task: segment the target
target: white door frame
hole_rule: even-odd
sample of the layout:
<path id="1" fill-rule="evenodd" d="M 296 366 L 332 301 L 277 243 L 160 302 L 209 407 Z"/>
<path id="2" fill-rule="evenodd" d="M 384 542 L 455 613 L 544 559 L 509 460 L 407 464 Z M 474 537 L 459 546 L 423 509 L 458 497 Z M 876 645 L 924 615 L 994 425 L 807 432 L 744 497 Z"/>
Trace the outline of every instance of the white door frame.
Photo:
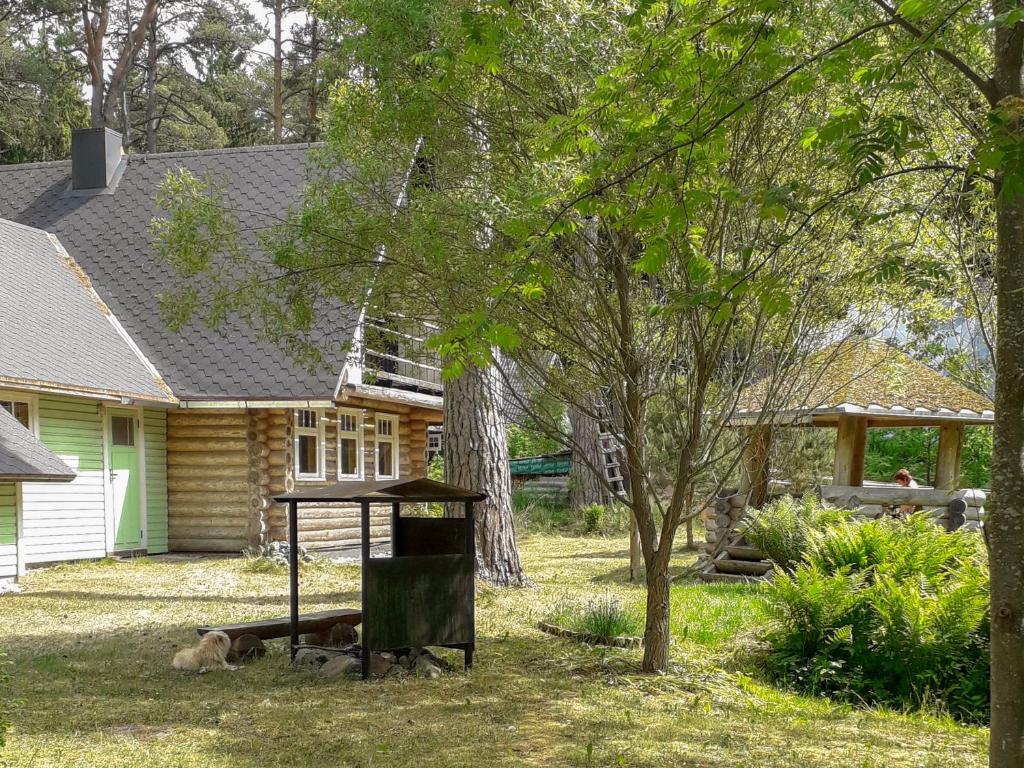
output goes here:
<path id="1" fill-rule="evenodd" d="M 25 552 L 23 541 L 24 536 L 23 527 L 23 519 L 24 515 L 23 510 L 22 490 L 23 482 L 14 483 L 15 493 L 15 530 L 16 580 L 27 573 L 27 568 Z"/>
<path id="2" fill-rule="evenodd" d="M 148 518 L 146 484 L 145 449 L 145 433 L 144 410 L 142 406 L 132 406 L 105 404 L 102 416 L 103 420 L 103 444 L 104 502 L 106 522 L 106 550 L 108 554 L 116 553 L 116 521 L 114 517 L 114 503 L 113 480 L 110 463 L 110 450 L 112 445 L 111 418 L 113 411 L 133 412 L 137 421 L 135 432 L 135 445 L 139 467 L 138 480 L 139 485 L 140 549 L 148 550 Z"/>

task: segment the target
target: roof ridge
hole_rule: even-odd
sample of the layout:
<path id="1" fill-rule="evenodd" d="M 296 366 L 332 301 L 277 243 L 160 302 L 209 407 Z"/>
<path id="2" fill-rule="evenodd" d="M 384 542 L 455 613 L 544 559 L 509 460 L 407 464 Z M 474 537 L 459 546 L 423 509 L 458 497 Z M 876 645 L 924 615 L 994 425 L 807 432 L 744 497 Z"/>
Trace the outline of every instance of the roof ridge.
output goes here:
<path id="1" fill-rule="evenodd" d="M 28 231 L 37 234 L 55 236 L 50 232 L 46 230 L 19 222 L 11 219 L 0 217 L 0 225 L 6 226 L 8 225 Z"/>
<path id="2" fill-rule="evenodd" d="M 301 150 L 308 150 L 312 148 L 325 146 L 323 142 L 303 142 L 298 143 L 262 145 L 216 148 L 200 150 L 183 150 L 171 152 L 145 153 L 134 153 L 126 155 L 130 163 L 135 162 L 145 162 L 151 159 L 157 159 L 181 157 L 192 157 L 264 152 L 271 152 Z"/>
<path id="3" fill-rule="evenodd" d="M 311 149 L 325 146 L 324 142 L 302 142 L 296 143 L 215 148 L 198 150 L 181 150 L 177 151 L 148 153 L 144 152 L 126 154 L 129 164 L 133 162 L 145 162 L 151 159 L 157 159 L 185 157 L 211 156 L 232 154 L 302 150 L 307 151 Z M 0 164 L 0 172 L 61 166 L 70 164 L 70 158 L 58 160 L 8 164 Z"/>
<path id="4" fill-rule="evenodd" d="M 40 161 L 24 163 L 0 164 L 0 172 L 5 172 L 29 169 L 56 167 L 70 164 L 70 159 L 46 161 Z"/>

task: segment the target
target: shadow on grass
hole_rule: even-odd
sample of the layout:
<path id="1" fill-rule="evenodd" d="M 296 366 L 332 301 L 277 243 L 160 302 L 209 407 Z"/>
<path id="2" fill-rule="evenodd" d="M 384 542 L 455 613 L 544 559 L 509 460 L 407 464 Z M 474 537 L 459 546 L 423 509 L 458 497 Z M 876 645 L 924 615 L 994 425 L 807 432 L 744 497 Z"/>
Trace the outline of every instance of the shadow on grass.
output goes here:
<path id="1" fill-rule="evenodd" d="M 0 606 L 4 600 L 17 601 L 30 601 L 34 599 L 72 600 L 90 602 L 130 602 L 149 603 L 172 602 L 178 600 L 196 603 L 260 606 L 281 605 L 287 614 L 288 595 L 271 595 L 255 597 L 219 595 L 144 594 L 79 591 L 44 590 L 20 593 L 0 598 Z M 334 593 L 300 594 L 300 611 L 303 603 L 346 603 L 337 607 L 358 607 L 360 600 L 360 592 L 355 590 Z"/>
<path id="2" fill-rule="evenodd" d="M 605 571 L 588 579 L 593 584 L 616 584 L 641 587 L 645 587 L 645 571 L 641 571 L 640 578 L 635 582 L 631 582 L 628 563 L 622 566 Z M 670 567 L 669 573 L 674 585 L 678 583 L 690 583 L 692 570 L 687 567 Z"/>
<path id="3" fill-rule="evenodd" d="M 628 561 L 629 557 L 629 549 L 624 549 L 620 551 L 606 551 L 584 552 L 560 555 L 555 556 L 549 559 L 556 560 L 602 559 L 624 559 Z"/>

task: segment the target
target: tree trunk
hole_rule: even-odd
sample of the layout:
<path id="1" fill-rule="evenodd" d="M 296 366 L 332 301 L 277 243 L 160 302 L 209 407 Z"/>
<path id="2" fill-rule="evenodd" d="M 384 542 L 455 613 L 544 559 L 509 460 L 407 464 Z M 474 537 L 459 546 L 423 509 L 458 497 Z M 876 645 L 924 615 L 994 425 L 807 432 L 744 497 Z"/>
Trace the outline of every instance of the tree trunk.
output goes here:
<path id="1" fill-rule="evenodd" d="M 996 185 L 996 292 L 997 305 L 995 413 L 992 462 L 992 501 L 986 526 L 989 540 L 992 621 L 991 630 L 991 692 L 990 767 L 995 768 L 1017 768 L 1024 764 L 1024 462 L 1024 252 L 1024 199 L 1019 195 L 1005 194 L 1001 182 Z M 1020 98 L 1024 25 L 1019 24 L 995 26 L 995 92 L 1007 131 L 1013 132 L 1018 143 L 1023 139 L 1024 103 Z M 994 13 L 1001 15 L 1019 7 L 1014 3 L 998 0 L 992 4 Z"/>
<path id="2" fill-rule="evenodd" d="M 283 58 L 282 23 L 284 12 L 283 0 L 275 0 L 274 7 L 274 44 L 273 67 L 273 113 L 274 123 L 273 144 L 282 144 L 283 105 L 282 100 L 282 66 Z"/>
<path id="3" fill-rule="evenodd" d="M 997 216 L 997 313 L 995 412 L 999 416 L 994 423 L 992 465 L 992 499 L 986 524 L 989 537 L 992 617 L 991 634 L 991 698 L 990 765 L 994 768 L 1018 767 L 1024 765 L 1024 575 L 1024 469 L 1020 458 L 1024 453 L 1024 274 L 1024 204 L 1018 200 L 999 202 Z"/>
<path id="4" fill-rule="evenodd" d="M 311 20 L 310 45 L 310 71 L 309 76 L 310 80 L 308 104 L 308 116 L 307 141 L 314 142 L 319 138 L 318 122 L 319 100 L 319 87 L 318 71 L 320 51 L 319 24 L 319 19 L 314 15 Z"/>
<path id="5" fill-rule="evenodd" d="M 145 147 L 147 153 L 156 153 L 156 90 L 158 59 L 157 32 L 157 20 L 155 16 L 149 28 L 148 35 L 146 93 L 145 120 Z"/>
<path id="6" fill-rule="evenodd" d="M 642 565 L 643 561 L 641 541 L 637 521 L 636 513 L 631 510 L 630 515 L 629 542 L 629 577 L 630 581 L 635 583 L 641 581 L 643 576 L 643 570 Z"/>
<path id="7" fill-rule="evenodd" d="M 668 671 L 670 638 L 670 587 L 671 581 L 668 565 L 670 560 L 659 551 L 647 569 L 647 587 L 646 618 L 644 638 L 644 654 L 642 666 L 643 671 L 663 673 Z"/>
<path id="8" fill-rule="evenodd" d="M 600 423 L 588 413 L 570 403 L 568 411 L 573 440 L 569 477 L 569 500 L 571 509 L 578 511 L 589 505 L 598 504 L 608 504 L 609 494 L 601 476 L 593 468 L 603 471 L 604 457 L 600 440 Z"/>
<path id="9" fill-rule="evenodd" d="M 108 127 L 114 124 L 114 117 L 122 97 L 131 69 L 142 46 L 146 40 L 150 26 L 156 16 L 159 6 L 159 0 L 146 0 L 146 3 L 135 26 L 130 31 L 121 50 L 106 87 L 106 93 L 103 97 L 102 124 Z"/>
<path id="10" fill-rule="evenodd" d="M 105 127 L 103 110 L 105 90 L 104 48 L 106 31 L 109 15 L 108 3 L 103 3 L 96 14 L 91 14 L 89 3 L 83 2 L 81 6 L 83 29 L 86 45 L 86 59 L 90 82 L 90 110 L 91 128 Z"/>
<path id="11" fill-rule="evenodd" d="M 485 370 L 469 366 L 463 375 L 445 385 L 444 410 L 444 466 L 446 480 L 453 484 L 488 494 L 488 499 L 476 505 L 475 520 L 478 576 L 499 586 L 521 586 L 527 584 L 516 548 L 512 510 L 507 438 L 505 424 L 501 416 L 500 379 L 495 366 Z"/>

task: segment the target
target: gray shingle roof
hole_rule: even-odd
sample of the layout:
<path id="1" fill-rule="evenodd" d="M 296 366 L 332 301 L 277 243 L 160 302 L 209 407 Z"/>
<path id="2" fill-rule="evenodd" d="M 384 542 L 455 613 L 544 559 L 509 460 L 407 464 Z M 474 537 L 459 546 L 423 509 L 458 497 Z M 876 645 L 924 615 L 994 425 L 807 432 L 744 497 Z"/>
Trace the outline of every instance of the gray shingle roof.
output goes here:
<path id="1" fill-rule="evenodd" d="M 324 312 L 319 336 L 325 363 L 313 373 L 294 363 L 284 350 L 264 340 L 240 321 L 229 322 L 219 334 L 195 322 L 178 333 L 168 330 L 159 314 L 158 294 L 176 283 L 171 269 L 152 254 L 149 226 L 155 212 L 154 196 L 169 171 L 186 168 L 199 178 L 209 177 L 219 185 L 225 202 L 233 211 L 246 244 L 257 251 L 256 232 L 280 221 L 290 208 L 300 203 L 310 172 L 308 144 L 129 156 L 127 167 L 113 192 L 93 195 L 69 194 L 71 161 L 0 166 L 0 216 L 55 233 L 92 280 L 94 287 L 180 399 L 326 399 L 332 396 L 356 319 L 350 308 L 336 307 Z"/>
<path id="2" fill-rule="evenodd" d="M 0 379 L 59 386 L 81 390 L 164 401 L 172 400 L 166 387 L 147 365 L 118 327 L 78 266 L 62 248 L 56 238 L 40 230 L 0 219 L 0 328 Z"/>
<path id="3" fill-rule="evenodd" d="M 58 457 L 54 454 L 4 408 L 0 407 L 0 481 L 69 481 L 75 478 L 75 473 Z"/>

